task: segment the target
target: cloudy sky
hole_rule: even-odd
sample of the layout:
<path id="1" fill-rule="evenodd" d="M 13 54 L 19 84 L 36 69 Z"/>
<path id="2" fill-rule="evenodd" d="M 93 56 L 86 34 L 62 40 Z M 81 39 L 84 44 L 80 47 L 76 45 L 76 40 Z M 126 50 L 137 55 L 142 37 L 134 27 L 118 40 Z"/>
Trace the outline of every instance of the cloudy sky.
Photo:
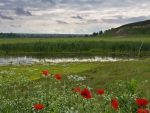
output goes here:
<path id="1" fill-rule="evenodd" d="M 61 33 L 73 34 L 77 33 L 84 34 L 90 34 L 94 32 L 98 32 L 100 30 L 104 30 L 121 26 L 121 25 L 133 22 L 141 21 L 150 19 L 150 0 L 0 0 L 0 32 L 4 32 L 23 33 L 58 33 L 63 34 Z"/>

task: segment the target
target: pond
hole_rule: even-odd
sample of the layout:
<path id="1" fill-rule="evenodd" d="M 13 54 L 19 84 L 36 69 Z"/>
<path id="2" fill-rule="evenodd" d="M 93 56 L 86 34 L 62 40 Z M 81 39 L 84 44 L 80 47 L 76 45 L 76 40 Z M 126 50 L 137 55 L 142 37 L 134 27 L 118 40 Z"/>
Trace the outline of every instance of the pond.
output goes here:
<path id="1" fill-rule="evenodd" d="M 57 63 L 74 62 L 110 62 L 123 61 L 127 61 L 136 60 L 136 58 L 127 57 L 123 56 L 117 57 L 119 56 L 99 55 L 85 55 L 87 54 L 81 55 L 82 54 L 78 55 L 77 54 L 75 55 L 67 55 L 61 56 L 63 55 L 57 55 L 57 57 L 52 55 L 45 56 L 41 56 L 37 55 L 38 56 L 32 55 L 33 56 L 26 55 L 28 56 L 8 56 L 10 55 L 4 56 L 0 56 L 0 66 L 9 65 L 9 64 L 16 65 L 29 65 L 37 63 Z"/>

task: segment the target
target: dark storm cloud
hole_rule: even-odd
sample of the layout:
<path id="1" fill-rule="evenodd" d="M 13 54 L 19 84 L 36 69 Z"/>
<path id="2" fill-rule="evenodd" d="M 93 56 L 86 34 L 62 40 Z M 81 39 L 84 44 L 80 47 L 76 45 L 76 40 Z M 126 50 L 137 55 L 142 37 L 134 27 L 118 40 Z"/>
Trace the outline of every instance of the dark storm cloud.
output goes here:
<path id="1" fill-rule="evenodd" d="M 56 22 L 60 24 L 69 24 L 67 22 L 58 20 Z"/>
<path id="2" fill-rule="evenodd" d="M 141 21 L 149 19 L 149 17 L 143 16 L 136 17 L 132 17 L 128 18 L 130 17 L 123 18 L 123 16 L 112 16 L 117 18 L 113 19 L 101 19 L 102 22 L 107 23 L 123 23 L 134 22 Z"/>
<path id="3" fill-rule="evenodd" d="M 0 18 L 4 19 L 13 20 L 14 20 L 12 17 L 3 15 L 0 13 Z"/>
<path id="4" fill-rule="evenodd" d="M 32 14 L 28 11 L 26 11 L 22 8 L 16 8 L 15 10 L 17 15 L 21 15 L 32 16 Z"/>

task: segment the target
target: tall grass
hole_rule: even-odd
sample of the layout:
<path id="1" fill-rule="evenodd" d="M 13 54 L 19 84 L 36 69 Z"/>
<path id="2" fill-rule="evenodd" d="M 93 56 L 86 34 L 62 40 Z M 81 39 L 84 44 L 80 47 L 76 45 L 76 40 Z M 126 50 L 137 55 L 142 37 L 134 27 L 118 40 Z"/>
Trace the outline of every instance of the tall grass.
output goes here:
<path id="1" fill-rule="evenodd" d="M 115 42 L 109 41 L 87 41 L 79 40 L 77 41 L 66 41 L 48 42 L 44 42 L 40 41 L 29 43 L 19 43 L 11 44 L 9 43 L 5 44 L 1 44 L 0 47 L 0 52 L 5 53 L 23 53 L 28 52 L 33 53 L 31 52 L 43 53 L 60 52 L 106 52 L 131 53 L 138 54 L 139 52 L 139 48 L 141 53 L 145 53 L 146 54 L 150 52 L 150 43 L 148 42 L 144 42 L 141 48 L 141 42 L 125 41 L 119 41 Z"/>

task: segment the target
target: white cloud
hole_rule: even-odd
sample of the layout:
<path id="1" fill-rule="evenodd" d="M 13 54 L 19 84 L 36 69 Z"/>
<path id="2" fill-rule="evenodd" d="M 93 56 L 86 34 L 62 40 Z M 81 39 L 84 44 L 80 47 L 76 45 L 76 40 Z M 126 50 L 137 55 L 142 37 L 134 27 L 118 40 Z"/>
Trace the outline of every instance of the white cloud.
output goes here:
<path id="1" fill-rule="evenodd" d="M 149 4 L 150 6 L 150 1 L 148 0 L 93 0 L 3 0 L 1 1 L 0 2 L 0 18 L 1 24 L 0 29 L 2 30 L 1 32 L 21 32 L 48 33 L 88 33 L 97 32 L 100 30 L 110 29 L 111 28 L 121 26 L 121 25 L 133 22 L 145 20 L 150 18 L 150 14 L 149 13 L 150 9 Z M 13 24 L 11 23 L 9 22 L 13 22 Z"/>

